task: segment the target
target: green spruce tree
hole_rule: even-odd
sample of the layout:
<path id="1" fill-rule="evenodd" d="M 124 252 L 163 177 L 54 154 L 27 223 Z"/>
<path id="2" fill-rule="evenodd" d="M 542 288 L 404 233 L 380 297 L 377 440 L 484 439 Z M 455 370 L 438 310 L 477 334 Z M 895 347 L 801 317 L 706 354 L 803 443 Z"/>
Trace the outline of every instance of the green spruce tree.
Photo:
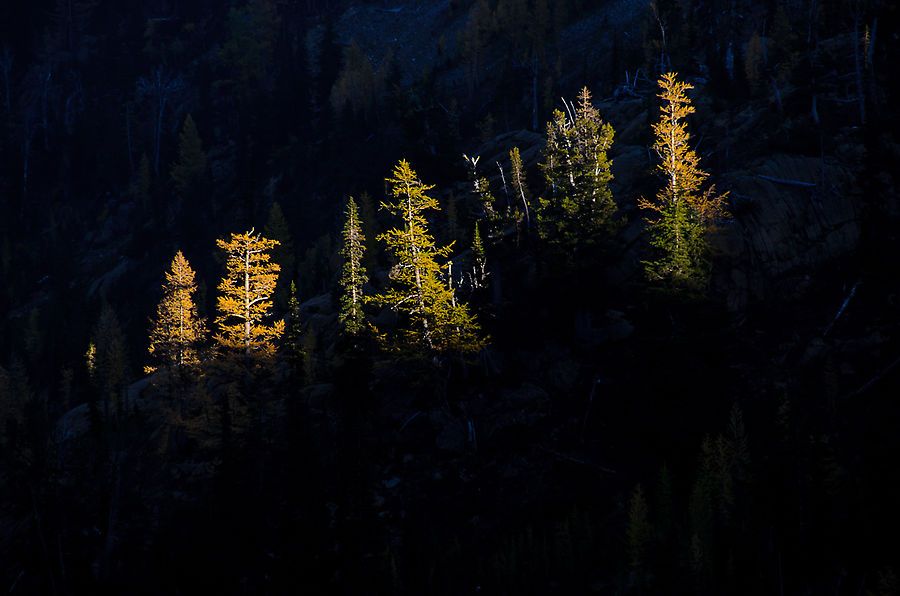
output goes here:
<path id="1" fill-rule="evenodd" d="M 362 308 L 364 303 L 363 285 L 367 280 L 367 274 L 362 262 L 366 248 L 357 206 L 354 200 L 351 196 L 348 201 L 346 211 L 346 222 L 342 233 L 343 245 L 341 252 L 344 262 L 342 269 L 340 283 L 342 291 L 339 320 L 345 333 L 356 336 L 366 328 L 366 318 Z"/>
<path id="2" fill-rule="evenodd" d="M 406 160 L 401 160 L 386 181 L 391 185 L 390 201 L 382 203 L 382 208 L 391 213 L 399 225 L 380 235 L 378 239 L 385 242 L 388 252 L 395 262 L 390 274 L 391 284 L 385 293 L 377 297 L 377 302 L 389 306 L 405 316 L 406 324 L 400 335 L 400 345 L 422 355 L 457 354 L 471 354 L 479 351 L 484 344 L 478 324 L 464 303 L 458 301 L 443 272 L 446 267 L 437 261 L 449 257 L 453 244 L 438 248 L 429 230 L 425 212 L 439 209 L 437 200 L 426 193 L 434 186 L 422 184 Z"/>
<path id="3" fill-rule="evenodd" d="M 285 325 L 284 338 L 282 347 L 295 382 L 303 379 L 305 368 L 305 352 L 303 347 L 302 328 L 302 322 L 300 316 L 300 308 L 296 283 L 291 280 L 288 305 L 288 314 Z"/>
<path id="4" fill-rule="evenodd" d="M 613 142 L 614 131 L 611 125 L 602 121 L 596 108 L 592 106 L 590 91 L 585 87 L 579 96 L 578 105 L 567 105 L 565 112 L 556 109 L 552 120 L 547 126 L 547 140 L 544 152 L 544 162 L 540 165 L 548 185 L 548 195 L 539 199 L 537 216 L 539 233 L 543 239 L 562 250 L 569 261 L 578 262 L 580 253 L 609 240 L 621 227 L 621 219 L 616 217 L 617 206 L 613 199 L 610 184 L 613 178 L 607 153 Z"/>
<path id="5" fill-rule="evenodd" d="M 480 222 L 476 221 L 474 230 L 472 246 L 472 255 L 474 263 L 473 278 L 473 287 L 483 287 L 486 281 L 487 276 L 486 265 L 486 255 L 479 227 Z"/>
<path id="6" fill-rule="evenodd" d="M 183 127 L 179 137 L 178 154 L 178 161 L 172 166 L 171 177 L 179 197 L 186 198 L 194 188 L 201 176 L 205 173 L 207 161 L 205 152 L 203 151 L 202 144 L 195 122 L 189 113 L 185 119 Z"/>

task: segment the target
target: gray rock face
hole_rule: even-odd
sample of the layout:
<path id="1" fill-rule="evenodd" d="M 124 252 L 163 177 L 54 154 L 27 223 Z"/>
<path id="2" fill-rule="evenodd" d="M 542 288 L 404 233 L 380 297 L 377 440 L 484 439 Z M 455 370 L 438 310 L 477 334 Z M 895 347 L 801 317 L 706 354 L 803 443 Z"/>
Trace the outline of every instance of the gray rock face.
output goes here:
<path id="1" fill-rule="evenodd" d="M 816 158 L 781 154 L 772 156 L 746 169 L 729 173 L 725 186 L 731 189 L 731 199 L 734 221 L 717 239 L 718 248 L 732 258 L 733 267 L 719 273 L 716 283 L 725 288 L 730 306 L 735 310 L 750 300 L 759 300 L 777 295 L 786 299 L 799 299 L 808 287 L 813 277 L 831 263 L 850 254 L 857 248 L 861 230 L 858 206 L 852 197 L 855 175 L 847 166 L 828 163 Z"/>

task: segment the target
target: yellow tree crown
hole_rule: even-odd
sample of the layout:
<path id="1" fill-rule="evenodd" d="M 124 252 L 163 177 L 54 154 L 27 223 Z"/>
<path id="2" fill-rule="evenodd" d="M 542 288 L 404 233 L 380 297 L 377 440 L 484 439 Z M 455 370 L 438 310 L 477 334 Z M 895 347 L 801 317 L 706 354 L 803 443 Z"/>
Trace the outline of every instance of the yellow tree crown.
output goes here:
<path id="1" fill-rule="evenodd" d="M 271 261 L 269 251 L 280 243 L 263 237 L 252 230 L 242 234 L 232 234 L 229 241 L 217 240 L 217 246 L 226 252 L 226 274 L 217 288 L 221 293 L 217 300 L 218 313 L 216 321 L 219 331 L 214 337 L 221 347 L 233 350 L 242 350 L 248 355 L 271 356 L 274 352 L 274 343 L 284 332 L 284 321 L 280 320 L 268 325 L 262 322 L 269 315 L 272 307 L 272 298 L 281 266 Z"/>
<path id="2" fill-rule="evenodd" d="M 713 187 L 700 191 L 709 175 L 699 168 L 699 157 L 690 146 L 686 118 L 695 111 L 685 92 L 694 88 L 688 83 L 677 80 L 677 73 L 671 72 L 662 76 L 659 81 L 661 91 L 658 97 L 662 100 L 660 119 L 652 128 L 655 135 L 653 148 L 659 157 L 658 171 L 667 184 L 657 193 L 655 201 L 649 201 L 641 197 L 638 202 L 639 208 L 654 212 L 649 218 L 650 242 L 660 255 L 658 260 L 645 262 L 649 276 L 654 279 L 662 278 L 702 280 L 708 273 L 708 258 L 711 249 L 708 236 L 719 220 L 727 216 L 725 201 L 727 194 L 717 195 Z"/>
<path id="3" fill-rule="evenodd" d="M 202 341 L 204 333 L 202 322 L 197 318 L 197 308 L 192 296 L 196 288 L 195 273 L 182 253 L 178 251 L 174 257 L 169 270 L 165 273 L 164 296 L 157 308 L 156 315 L 152 322 L 148 352 L 154 358 L 169 366 L 190 366 L 197 363 L 197 345 Z M 153 367 L 146 367 L 147 372 L 152 372 Z"/>

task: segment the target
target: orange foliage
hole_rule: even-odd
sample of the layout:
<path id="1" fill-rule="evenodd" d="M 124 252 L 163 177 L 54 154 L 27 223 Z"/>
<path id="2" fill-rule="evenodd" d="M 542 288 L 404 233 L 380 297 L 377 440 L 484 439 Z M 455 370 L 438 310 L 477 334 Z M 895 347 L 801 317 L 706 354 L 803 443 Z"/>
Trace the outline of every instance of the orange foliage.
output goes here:
<path id="1" fill-rule="evenodd" d="M 227 253 L 226 274 L 217 288 L 221 293 L 217 300 L 218 314 L 216 320 L 219 332 L 214 336 L 219 345 L 227 350 L 242 350 L 247 355 L 266 357 L 273 355 L 275 348 L 274 343 L 284 332 L 284 320 L 278 320 L 268 326 L 262 322 L 270 313 L 272 306 L 271 297 L 275 290 L 280 266 L 270 261 L 269 251 L 280 243 L 275 240 L 266 239 L 259 234 L 254 235 L 252 230 L 243 234 L 232 234 L 229 241 L 217 240 L 217 245 Z"/>

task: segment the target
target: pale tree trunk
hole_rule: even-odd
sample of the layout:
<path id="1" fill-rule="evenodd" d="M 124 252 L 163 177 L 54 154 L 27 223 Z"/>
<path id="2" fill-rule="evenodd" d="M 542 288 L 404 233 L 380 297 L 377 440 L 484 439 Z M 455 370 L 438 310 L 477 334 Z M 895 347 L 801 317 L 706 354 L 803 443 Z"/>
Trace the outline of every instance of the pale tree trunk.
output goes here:
<path id="1" fill-rule="evenodd" d="M 413 234 L 413 214 L 411 200 L 411 188 L 407 182 L 407 218 L 408 240 L 411 249 L 411 253 L 414 260 L 414 269 L 418 308 L 421 314 L 423 327 L 423 336 L 429 348 L 433 350 L 433 345 L 431 337 L 431 333 L 428 322 L 422 286 L 421 273 L 417 257 L 420 248 L 415 244 Z"/>
<path id="2" fill-rule="evenodd" d="M 48 97 L 51 77 L 53 72 L 48 69 L 46 76 L 44 78 L 42 90 L 42 94 L 41 111 L 44 143 L 44 150 L 49 152 L 49 141 L 48 136 L 49 122 L 48 124 L 49 114 Z"/>
<path id="3" fill-rule="evenodd" d="M 165 102 L 161 97 L 158 106 L 157 117 L 155 127 L 155 148 L 154 171 L 156 175 L 159 175 L 159 164 L 160 154 L 161 136 L 162 120 Z"/>
<path id="4" fill-rule="evenodd" d="M 134 166 L 131 130 L 131 121 L 130 106 L 126 101 L 126 129 L 127 151 L 129 163 L 130 173 L 132 176 L 135 170 Z"/>
<path id="5" fill-rule="evenodd" d="M 537 80 L 538 78 L 538 66 L 537 53 L 534 51 L 532 65 L 532 100 L 533 104 L 532 115 L 532 131 L 538 131 L 538 90 L 537 92 L 538 84 Z"/>
<path id="6" fill-rule="evenodd" d="M 860 61 L 860 55 L 861 51 L 859 40 L 859 27 L 860 15 L 857 8 L 854 12 L 854 61 L 857 90 L 857 98 L 860 114 L 860 122 L 864 127 L 866 123 L 865 92 L 864 91 L 862 68 Z"/>
<path id="7" fill-rule="evenodd" d="M 249 357 L 251 349 L 251 331 L 250 308 L 250 284 L 249 265 L 250 251 L 248 246 L 244 252 L 244 288 L 245 310 L 245 345 L 246 353 Z"/>

